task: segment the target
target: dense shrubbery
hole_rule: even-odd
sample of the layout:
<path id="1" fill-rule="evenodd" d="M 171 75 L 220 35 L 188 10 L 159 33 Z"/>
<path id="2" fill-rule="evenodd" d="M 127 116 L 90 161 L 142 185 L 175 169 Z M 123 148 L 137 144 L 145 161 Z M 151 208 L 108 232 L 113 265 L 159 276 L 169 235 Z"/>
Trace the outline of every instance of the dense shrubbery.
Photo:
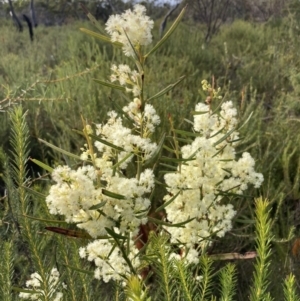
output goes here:
<path id="1" fill-rule="evenodd" d="M 146 95 L 153 95 L 183 75 L 187 76 L 184 82 L 154 102 L 161 119 L 160 132 L 168 129 L 168 117 L 171 116 L 177 128 L 188 129 L 190 124 L 184 122 L 184 118 L 190 118 L 196 103 L 207 97 L 200 88 L 202 78 L 211 81 L 213 75 L 217 86 L 221 86 L 225 100 L 232 100 L 238 108 L 241 125 L 253 111 L 251 119 L 240 131 L 245 138 L 239 145 L 239 151 L 249 151 L 256 160 L 256 168 L 264 174 L 265 180 L 260 193 L 272 201 L 272 227 L 276 240 L 272 241 L 275 259 L 271 269 L 271 295 L 277 300 L 282 299 L 281 290 L 274 284 L 295 268 L 290 252 L 291 241 L 279 241 L 289 237 L 291 225 L 296 227 L 295 235 L 299 235 L 300 133 L 298 129 L 300 109 L 299 100 L 299 57 L 298 20 L 291 15 L 275 23 L 272 21 L 266 24 L 253 24 L 238 20 L 232 24 L 223 26 L 218 35 L 214 36 L 208 45 L 204 43 L 202 30 L 196 26 L 181 24 L 170 39 L 149 60 L 150 69 L 146 70 Z M 30 44 L 28 37 L 17 32 L 8 23 L 1 28 L 3 45 L 0 49 L 0 100 L 4 110 L 0 122 L 0 139 L 4 150 L 9 154 L 8 136 L 11 132 L 7 111 L 12 105 L 22 103 L 23 110 L 28 112 L 26 118 L 29 130 L 30 156 L 37 158 L 53 166 L 69 159 L 39 143 L 36 138 L 42 138 L 68 151 L 78 152 L 85 141 L 71 129 L 82 129 L 81 113 L 89 122 L 101 123 L 109 109 L 121 107 L 127 103 L 128 99 L 110 88 L 101 86 L 91 79 L 108 79 L 112 60 L 117 63 L 124 63 L 120 50 L 113 49 L 110 45 L 92 39 L 79 31 L 79 27 L 90 28 L 89 24 L 76 23 L 65 27 L 37 28 L 35 41 Z M 238 211 L 232 231 L 209 249 L 209 253 L 245 252 L 254 249 L 253 224 L 254 208 L 252 198 L 246 201 L 235 197 L 235 207 Z M 2 230 L 3 237 L 16 243 L 17 247 L 14 251 L 20 254 L 15 263 L 16 269 L 14 283 L 21 286 L 32 271 L 28 251 L 32 247 L 23 241 L 16 232 L 9 232 L 5 226 Z M 81 265 L 76 249 L 80 242 L 70 241 L 70 245 L 64 245 L 64 238 L 53 236 L 47 240 L 40 240 L 39 253 L 49 257 L 56 247 L 61 249 L 60 260 L 79 269 Z M 67 279 L 74 278 L 70 284 L 70 293 L 76 301 L 76 283 L 84 283 L 82 295 L 88 300 L 93 300 L 92 294 L 98 290 L 99 282 L 91 288 L 87 273 L 73 276 L 73 268 L 66 268 Z M 27 212 L 31 215 L 51 219 L 44 205 L 39 202 L 39 195 L 34 195 L 24 211 L 17 208 L 15 212 Z M 21 222 L 25 232 L 25 241 L 39 240 L 40 233 L 44 231 L 41 222 L 28 220 Z M 4 222 L 13 221 L 8 214 L 10 204 L 3 201 L 0 214 Z M 238 300 L 243 300 L 245 283 L 249 280 L 239 276 Z M 21 183 L 8 182 L 10 175 L 6 173 L 6 187 L 13 191 L 13 186 Z M 248 263 L 244 262 L 237 264 L 247 269 L 251 270 Z M 29 172 L 32 177 L 38 177 L 34 169 Z M 153 38 L 158 41 L 157 27 Z M 15 117 L 14 126 L 22 119 Z M 73 251 L 72 263 L 68 263 L 70 255 Z M 257 192 L 249 190 L 249 195 L 254 196 Z M 42 185 L 36 185 L 36 190 L 42 190 Z M 34 254 L 35 260 L 39 261 L 39 254 Z M 204 270 L 208 262 L 201 262 Z M 9 245 L 3 245 L 9 254 Z M 10 202 L 14 200 L 14 196 L 9 196 Z"/>

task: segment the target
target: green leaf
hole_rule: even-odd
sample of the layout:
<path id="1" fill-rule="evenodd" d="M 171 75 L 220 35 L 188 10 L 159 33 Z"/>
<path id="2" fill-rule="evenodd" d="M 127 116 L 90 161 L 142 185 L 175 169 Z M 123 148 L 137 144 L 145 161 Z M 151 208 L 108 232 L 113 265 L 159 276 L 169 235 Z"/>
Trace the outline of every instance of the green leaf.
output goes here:
<path id="1" fill-rule="evenodd" d="M 104 195 L 105 195 L 112 198 L 120 200 L 126 200 L 126 197 L 122 195 L 111 192 L 105 189 L 102 189 L 103 196 Z"/>
<path id="2" fill-rule="evenodd" d="M 117 146 L 112 143 L 109 142 L 103 139 L 102 140 L 99 136 L 93 135 L 91 135 L 89 136 L 96 140 L 102 143 L 103 144 L 108 146 L 116 150 L 121 151 L 126 151 L 121 147 Z"/>
<path id="3" fill-rule="evenodd" d="M 127 254 L 123 246 L 120 242 L 119 239 L 128 239 L 128 237 L 121 236 L 120 234 L 115 233 L 112 229 L 106 228 L 105 228 L 106 230 L 112 237 L 115 241 L 118 247 L 121 252 L 124 259 L 127 263 L 130 269 L 133 274 L 136 274 L 134 267 L 133 267 L 131 262 L 127 255 Z M 128 240 L 127 241 L 129 244 Z"/>
<path id="4" fill-rule="evenodd" d="M 145 161 L 145 165 L 147 165 L 154 161 L 159 155 L 159 154 L 161 151 L 164 145 L 164 143 L 166 135 L 164 132 L 163 134 L 159 142 L 159 143 L 151 157 L 150 159 L 149 157 L 149 159 Z"/>
<path id="5" fill-rule="evenodd" d="M 247 224 L 254 224 L 256 221 L 254 219 L 242 218 L 238 218 L 240 219 L 235 219 L 236 222 Z"/>
<path id="6" fill-rule="evenodd" d="M 100 137 L 96 135 L 90 134 L 89 136 L 95 140 L 101 142 L 101 143 L 106 145 L 116 150 L 121 151 L 126 151 L 121 147 L 117 146 L 105 140 L 100 138 Z M 84 136 L 84 133 L 81 131 L 73 129 L 73 131 L 83 136 Z"/>
<path id="7" fill-rule="evenodd" d="M 209 113 L 209 111 L 192 111 L 192 113 L 191 111 L 192 115 L 201 115 Z"/>
<path id="8" fill-rule="evenodd" d="M 179 159 L 167 157 L 165 157 L 165 156 L 161 158 L 162 160 L 170 162 L 179 163 L 191 161 L 192 161 L 196 160 L 194 158 L 190 158 L 186 159 L 182 158 Z"/>
<path id="9" fill-rule="evenodd" d="M 158 224 L 170 227 L 182 227 L 186 224 L 190 222 L 196 218 L 192 218 L 180 223 L 175 224 L 171 224 L 163 221 L 161 220 L 156 219 L 152 217 L 148 216 L 148 220 L 156 224 Z"/>
<path id="10" fill-rule="evenodd" d="M 57 227 L 50 227 L 49 226 L 45 227 L 46 230 L 54 233 L 66 236 L 74 237 L 79 238 L 90 239 L 92 238 L 88 233 L 81 231 L 69 229 Z"/>
<path id="11" fill-rule="evenodd" d="M 176 199 L 177 197 L 181 192 L 182 191 L 177 191 L 179 192 L 172 197 L 172 198 L 161 206 L 156 209 L 155 212 L 159 212 L 160 211 L 166 207 Z"/>
<path id="12" fill-rule="evenodd" d="M 61 265 L 71 269 L 75 271 L 89 275 L 94 276 L 94 272 L 93 271 L 89 271 L 81 269 L 78 268 L 73 266 L 64 264 L 65 263 L 60 263 Z"/>
<path id="13" fill-rule="evenodd" d="M 163 166 L 171 169 L 175 171 L 177 170 L 177 166 L 175 166 L 163 163 L 160 163 L 160 166 Z M 168 171 L 166 172 L 171 172 L 169 171 Z"/>
<path id="14" fill-rule="evenodd" d="M 145 59 L 150 55 L 155 52 L 158 48 L 162 46 L 162 45 L 171 35 L 177 27 L 179 24 L 186 10 L 187 6 L 185 6 L 182 10 L 181 12 L 176 19 L 170 28 L 162 38 L 144 57 Z"/>
<path id="15" fill-rule="evenodd" d="M 174 132 L 183 136 L 187 136 L 198 137 L 201 135 L 199 133 L 195 133 L 182 130 L 176 129 L 174 129 Z"/>
<path id="16" fill-rule="evenodd" d="M 247 119 L 238 129 L 239 130 L 245 126 L 249 121 L 251 118 L 253 114 L 253 111 L 252 111 Z"/>
<path id="17" fill-rule="evenodd" d="M 181 76 L 183 77 L 180 77 L 178 81 L 172 84 L 171 84 L 153 96 L 147 99 L 146 101 L 149 102 L 162 96 L 171 90 L 181 82 L 185 77 L 186 76 Z"/>
<path id="18" fill-rule="evenodd" d="M 181 154 L 180 150 L 179 152 L 165 145 L 162 147 L 167 150 L 167 151 L 175 154 L 179 154 L 177 153 Z"/>
<path id="19" fill-rule="evenodd" d="M 47 195 L 43 194 L 28 187 L 24 186 L 21 187 L 23 188 L 33 195 L 37 196 L 38 197 L 43 199 L 46 198 Z"/>
<path id="20" fill-rule="evenodd" d="M 16 292 L 20 292 L 21 294 L 21 292 L 30 294 L 34 294 L 41 293 L 41 291 L 37 290 L 26 289 L 15 287 L 13 285 L 12 290 Z"/>
<path id="21" fill-rule="evenodd" d="M 228 138 L 226 137 L 228 137 L 237 129 L 235 128 L 234 128 L 227 133 L 220 139 L 213 144 L 215 146 L 219 144 L 225 140 Z"/>
<path id="22" fill-rule="evenodd" d="M 189 144 L 193 142 L 193 140 L 189 139 L 182 138 L 176 137 L 176 141 L 186 143 L 184 144 Z M 166 138 L 174 140 L 173 139 L 175 138 L 171 136 L 166 136 Z"/>
<path id="23" fill-rule="evenodd" d="M 53 220 L 38 218 L 27 215 L 23 215 L 25 214 L 21 215 L 19 216 L 21 216 L 25 218 L 26 218 L 39 221 L 41 222 L 55 224 L 67 224 L 67 222 L 58 220 Z"/>
<path id="24" fill-rule="evenodd" d="M 220 129 L 220 130 L 213 134 L 208 137 L 211 138 L 212 138 L 216 136 L 224 130 L 224 127 Z"/>
<path id="25" fill-rule="evenodd" d="M 139 61 L 139 57 L 134 46 L 133 45 L 127 34 L 126 30 L 123 28 L 123 30 L 130 45 L 135 57 L 135 61 L 137 62 Z M 142 70 L 138 70 L 140 71 Z M 138 72 L 140 73 L 142 72 Z"/>
<path id="26" fill-rule="evenodd" d="M 115 169 L 118 167 L 129 158 L 134 155 L 132 153 L 128 153 L 123 159 L 119 161 L 114 165 L 113 164 L 112 168 Z"/>
<path id="27" fill-rule="evenodd" d="M 97 79 L 92 79 L 96 82 L 100 84 L 111 88 L 120 90 L 124 92 L 126 91 L 125 87 L 119 85 L 113 84 L 109 82 Z"/>
<path id="28" fill-rule="evenodd" d="M 99 203 L 99 204 L 91 206 L 89 209 L 90 210 L 96 210 L 102 208 L 107 202 L 108 201 L 103 201 Z"/>
<path id="29" fill-rule="evenodd" d="M 51 167 L 36 159 L 32 159 L 30 158 L 31 161 L 35 163 L 35 164 L 39 166 L 45 170 L 51 173 L 52 173 L 54 169 Z"/>
<path id="30" fill-rule="evenodd" d="M 220 147 L 222 148 L 218 150 L 212 157 L 213 159 L 215 157 L 220 153 L 226 148 L 227 144 L 226 144 L 222 147 Z"/>
<path id="31" fill-rule="evenodd" d="M 116 240 L 120 239 L 124 239 L 124 240 L 128 238 L 125 236 L 123 236 L 119 234 L 114 232 L 112 229 L 108 228 L 105 227 L 105 229 L 110 236 Z"/>
<path id="32" fill-rule="evenodd" d="M 38 140 L 46 145 L 59 152 L 68 156 L 76 159 L 82 161 L 80 157 L 79 156 L 72 153 L 64 150 L 44 140 L 39 138 Z"/>
<path id="33" fill-rule="evenodd" d="M 88 18 L 95 27 L 101 32 L 103 31 L 103 29 L 100 25 L 100 24 L 97 20 L 88 10 L 83 4 L 84 3 L 80 3 L 81 5 L 82 10 L 85 12 Z"/>
<path id="34" fill-rule="evenodd" d="M 81 31 L 95 38 L 111 44 L 118 47 L 122 47 L 123 45 L 122 43 L 118 42 L 112 42 L 110 37 L 100 34 L 90 30 L 84 28 L 80 28 L 80 32 Z"/>

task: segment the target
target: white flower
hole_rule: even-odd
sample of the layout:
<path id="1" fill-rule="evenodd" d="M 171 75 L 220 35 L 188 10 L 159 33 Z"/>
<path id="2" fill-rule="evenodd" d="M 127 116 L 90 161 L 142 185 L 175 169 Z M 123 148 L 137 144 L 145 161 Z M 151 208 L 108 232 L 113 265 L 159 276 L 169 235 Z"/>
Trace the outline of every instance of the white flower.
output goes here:
<path id="1" fill-rule="evenodd" d="M 32 274 L 31 273 L 30 280 L 26 281 L 26 287 L 31 290 L 35 290 L 37 292 L 35 293 L 30 293 L 22 292 L 18 295 L 21 299 L 34 300 L 40 300 L 45 296 L 46 298 L 46 294 L 41 288 L 42 277 L 37 273 L 36 272 Z M 48 300 L 58 301 L 62 299 L 63 297 L 63 293 L 58 291 L 66 288 L 65 284 L 59 281 L 60 274 L 56 268 L 53 268 L 50 273 L 50 275 L 45 275 L 47 276 L 49 295 L 48 293 L 47 298 L 52 298 Z"/>
<path id="2" fill-rule="evenodd" d="M 124 280 L 123 276 L 128 276 L 132 273 L 127 263 L 121 254 L 120 249 L 115 247 L 113 242 L 107 239 L 103 239 L 101 240 L 96 240 L 88 244 L 85 248 L 81 248 L 80 252 L 80 256 L 94 262 L 96 266 L 94 277 L 97 279 L 101 279 L 106 283 L 112 280 L 120 282 Z M 137 255 L 139 250 L 135 246 L 133 240 L 129 239 L 129 253 L 127 256 L 131 263 L 134 268 L 138 268 L 140 265 L 140 261 Z"/>
<path id="3" fill-rule="evenodd" d="M 141 79 L 141 75 L 135 70 L 131 70 L 129 66 L 127 65 L 122 64 L 118 66 L 112 65 L 111 69 L 113 72 L 111 76 L 110 77 L 111 82 L 119 81 L 120 85 L 126 87 L 126 92 L 132 92 L 134 96 L 140 96 L 141 92 L 141 84 L 142 80 Z"/>
<path id="4" fill-rule="evenodd" d="M 111 36 L 111 40 L 114 42 L 119 42 L 123 44 L 123 50 L 126 56 L 134 56 L 134 49 L 132 49 L 132 45 L 137 51 L 140 46 L 146 46 L 152 42 L 152 38 L 151 31 L 154 25 L 154 23 L 149 17 L 145 15 L 146 10 L 144 6 L 136 4 L 133 11 L 127 9 L 122 15 L 111 15 L 106 24 L 106 30 Z"/>
<path id="5" fill-rule="evenodd" d="M 235 117 L 237 113 L 230 102 L 226 102 L 222 105 L 220 115 L 212 114 L 208 105 L 202 104 L 196 104 L 196 111 L 203 113 L 194 116 L 194 129 L 202 135 L 195 138 L 193 142 L 181 148 L 182 158 L 188 159 L 176 173 L 169 173 L 165 175 L 165 180 L 169 194 L 164 197 L 165 202 L 169 201 L 172 197 L 180 191 L 179 195 L 165 208 L 168 221 L 175 224 L 193 219 L 182 228 L 168 227 L 167 231 L 171 234 L 171 243 L 181 243 L 192 251 L 195 245 L 204 246 L 208 243 L 207 238 L 212 235 L 221 237 L 233 227 L 231 221 L 235 214 L 235 210 L 231 204 L 221 204 L 222 198 L 220 192 L 242 193 L 251 184 L 258 188 L 263 180 L 263 175 L 254 171 L 254 161 L 249 153 L 244 153 L 241 158 L 237 160 L 234 148 L 230 140 L 238 138 L 238 133 L 234 130 L 231 136 L 220 143 L 215 143 L 236 126 L 237 122 Z M 185 259 L 191 263 L 195 257 L 191 255 Z"/>

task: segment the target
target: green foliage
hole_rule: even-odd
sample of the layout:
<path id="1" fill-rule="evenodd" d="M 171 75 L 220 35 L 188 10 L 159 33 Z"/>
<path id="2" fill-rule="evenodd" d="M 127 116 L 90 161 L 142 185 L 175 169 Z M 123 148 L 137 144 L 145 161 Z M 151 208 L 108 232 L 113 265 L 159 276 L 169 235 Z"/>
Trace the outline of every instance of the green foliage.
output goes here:
<path id="1" fill-rule="evenodd" d="M 269 294 L 268 290 L 269 280 L 268 281 L 269 274 L 269 270 L 271 250 L 271 242 L 272 238 L 271 233 L 271 221 L 268 214 L 267 210 L 268 202 L 262 199 L 256 199 L 256 242 L 257 258 L 255 266 L 254 276 L 254 280 L 253 284 L 251 288 L 250 299 L 252 301 L 256 301 L 265 300 L 269 298 Z"/>
<path id="2" fill-rule="evenodd" d="M 221 297 L 220 301 L 228 301 L 233 300 L 234 295 L 237 281 L 237 277 L 235 265 L 233 264 L 227 264 L 220 272 L 220 280 L 221 288 L 220 286 Z"/>
<path id="3" fill-rule="evenodd" d="M 12 288 L 13 270 L 14 265 L 13 258 L 13 242 L 5 242 L 0 245 L 0 250 L 2 257 L 2 259 L 0 263 L 0 270 L 1 268 L 0 277 L 0 291 L 1 297 L 3 301 L 9 301 L 13 300 L 11 292 Z"/>
<path id="4" fill-rule="evenodd" d="M 290 272 L 285 262 L 291 260 L 286 238 L 290 239 L 290 226 L 296 226 L 295 234 L 299 235 L 300 162 L 299 101 L 299 21 L 291 14 L 276 23 L 256 24 L 240 21 L 223 26 L 218 35 L 214 36 L 209 44 L 203 44 L 203 35 L 197 26 L 181 24 L 170 39 L 148 60 L 151 68 L 145 67 L 146 96 L 154 95 L 183 76 L 186 76 L 182 83 L 153 102 L 162 118 L 162 122 L 158 137 L 169 127 L 169 115 L 177 128 L 184 130 L 191 127 L 184 119 L 190 119 L 194 104 L 204 97 L 199 90 L 201 79 L 214 76 L 218 85 L 223 87 L 224 100 L 233 100 L 240 108 L 241 125 L 252 113 L 250 121 L 241 130 L 242 139 L 238 151 L 251 151 L 259 170 L 264 173 L 265 181 L 261 193 L 271 199 L 272 212 L 268 213 L 265 203 L 257 201 L 257 214 L 255 219 L 252 198 L 245 202 L 237 197 L 233 198 L 238 212 L 232 236 L 226 236 L 221 244 L 210 250 L 215 253 L 248 250 L 254 247 L 253 224 L 256 219 L 256 239 L 258 256 L 255 266 L 254 278 L 251 289 L 251 300 L 279 300 L 281 287 L 273 284 Z M 100 122 L 106 118 L 106 112 L 112 107 L 116 110 L 126 102 L 119 93 L 97 83 L 92 79 L 107 79 L 112 60 L 121 62 L 120 51 L 80 33 L 78 28 L 90 25 L 75 22 L 70 26 L 49 28 L 37 27 L 35 43 L 29 44 L 27 36 L 21 35 L 10 25 L 2 25 L 1 36 L 4 47 L 0 47 L 0 104 L 7 111 L 8 105 L 22 103 L 22 108 L 0 114 L 0 140 L 5 151 L 12 150 L 9 165 L 3 155 L 0 173 L 4 175 L 7 196 L 1 204 L 0 212 L 2 223 L 0 248 L 5 260 L 1 261 L 0 284 L 1 294 L 8 300 L 18 300 L 10 295 L 11 286 L 23 287 L 30 272 L 38 271 L 47 286 L 47 274 L 55 264 L 64 271 L 64 278 L 68 283 L 68 300 L 95 300 L 107 292 L 108 300 L 113 300 L 115 289 L 92 281 L 91 267 L 81 262 L 77 250 L 83 242 L 47 233 L 44 228 L 52 218 L 43 202 L 49 183 L 45 173 L 35 183 L 35 190 L 40 191 L 42 196 L 33 195 L 25 188 L 29 180 L 28 155 L 54 166 L 64 161 L 71 165 L 75 162 L 35 140 L 41 138 L 63 149 L 77 154 L 85 141 L 73 129 L 82 129 L 81 114 L 89 121 Z M 201 257 L 199 268 L 195 271 L 177 261 L 170 261 L 163 242 L 159 241 L 153 248 L 155 268 L 153 278 L 156 285 L 153 300 L 209 300 L 217 296 L 222 300 L 234 300 L 234 292 L 240 290 L 245 291 L 243 287 L 235 289 L 235 284 L 239 279 L 233 265 L 224 266 L 220 273 L 220 292 L 214 287 L 215 275 L 211 273 L 214 266 L 208 255 Z M 284 295 L 286 300 L 299 300 L 297 293 L 298 278 L 292 276 L 285 278 Z M 273 242 L 276 255 L 269 257 L 272 234 L 278 238 L 278 242 Z M 195 284 L 195 275 L 204 277 L 201 281 Z M 24 214 L 47 222 L 25 218 Z M 10 132 L 12 137 L 10 147 L 8 137 Z M 61 220 L 54 225 L 61 227 Z M 35 169 L 30 175 L 38 175 Z M 270 225 L 270 214 L 274 220 Z M 121 294 L 123 288 L 116 288 Z"/>
<path id="5" fill-rule="evenodd" d="M 296 292 L 296 287 L 295 276 L 291 274 L 285 279 L 284 286 L 284 290 L 285 300 L 288 301 L 299 301 L 300 299 L 297 293 Z"/>

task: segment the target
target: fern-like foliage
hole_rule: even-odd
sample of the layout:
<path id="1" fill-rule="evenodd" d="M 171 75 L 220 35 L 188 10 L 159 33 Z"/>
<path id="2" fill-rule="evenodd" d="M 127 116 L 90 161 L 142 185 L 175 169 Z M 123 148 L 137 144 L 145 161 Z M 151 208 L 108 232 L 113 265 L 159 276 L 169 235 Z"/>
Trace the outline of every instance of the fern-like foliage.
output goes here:
<path id="1" fill-rule="evenodd" d="M 295 276 L 291 274 L 285 279 L 283 287 L 284 291 L 285 301 L 300 301 L 300 297 L 299 296 L 296 292 L 296 285 Z"/>
<path id="2" fill-rule="evenodd" d="M 0 244 L 0 251 L 1 255 L 0 266 L 0 292 L 1 300 L 5 301 L 9 301 L 13 300 L 11 292 L 12 288 L 13 274 L 13 246 L 12 242 L 5 242 Z"/>
<path id="3" fill-rule="evenodd" d="M 170 259 L 170 251 L 167 245 L 167 236 L 161 236 L 151 235 L 151 242 L 147 251 L 146 259 L 150 264 L 153 271 L 154 275 L 153 274 L 155 284 L 154 285 L 156 291 L 154 295 L 154 300 L 164 300 L 169 301 L 176 300 L 176 296 L 178 292 L 178 289 L 176 280 L 173 276 L 174 266 L 174 259 Z"/>
<path id="4" fill-rule="evenodd" d="M 28 180 L 28 174 L 27 165 L 29 153 L 29 131 L 26 122 L 26 113 L 24 114 L 21 106 L 17 106 L 9 113 L 11 124 L 11 132 L 10 136 L 11 154 L 9 163 L 7 167 L 7 185 L 8 195 L 7 199 L 10 209 L 10 214 L 13 219 L 12 221 L 15 225 L 18 232 L 18 236 L 15 241 L 15 248 L 23 250 L 18 255 L 24 259 L 19 262 L 20 274 L 27 277 L 22 269 L 23 265 L 28 267 L 30 273 L 37 272 L 41 277 L 41 287 L 44 292 L 41 300 L 51 300 L 47 297 L 51 295 L 48 281 L 47 270 L 49 270 L 43 259 L 43 252 L 45 248 L 45 241 L 39 236 L 37 226 L 33 225 L 32 221 L 24 217 L 33 211 L 33 206 L 29 195 L 26 189 Z"/>
<path id="5" fill-rule="evenodd" d="M 271 229 L 271 221 L 268 210 L 268 201 L 261 198 L 257 198 L 256 201 L 256 223 L 255 227 L 257 260 L 254 266 L 255 271 L 253 276 L 254 280 L 250 292 L 250 300 L 255 301 L 272 300 L 268 292 L 268 288 L 269 282 L 268 277 L 270 273 L 270 269 L 271 243 L 272 238 Z"/>
<path id="6" fill-rule="evenodd" d="M 236 287 L 237 279 L 236 271 L 235 266 L 234 264 L 227 264 L 220 272 L 220 290 L 221 296 L 220 301 L 231 301 L 235 299 L 233 299 Z"/>

